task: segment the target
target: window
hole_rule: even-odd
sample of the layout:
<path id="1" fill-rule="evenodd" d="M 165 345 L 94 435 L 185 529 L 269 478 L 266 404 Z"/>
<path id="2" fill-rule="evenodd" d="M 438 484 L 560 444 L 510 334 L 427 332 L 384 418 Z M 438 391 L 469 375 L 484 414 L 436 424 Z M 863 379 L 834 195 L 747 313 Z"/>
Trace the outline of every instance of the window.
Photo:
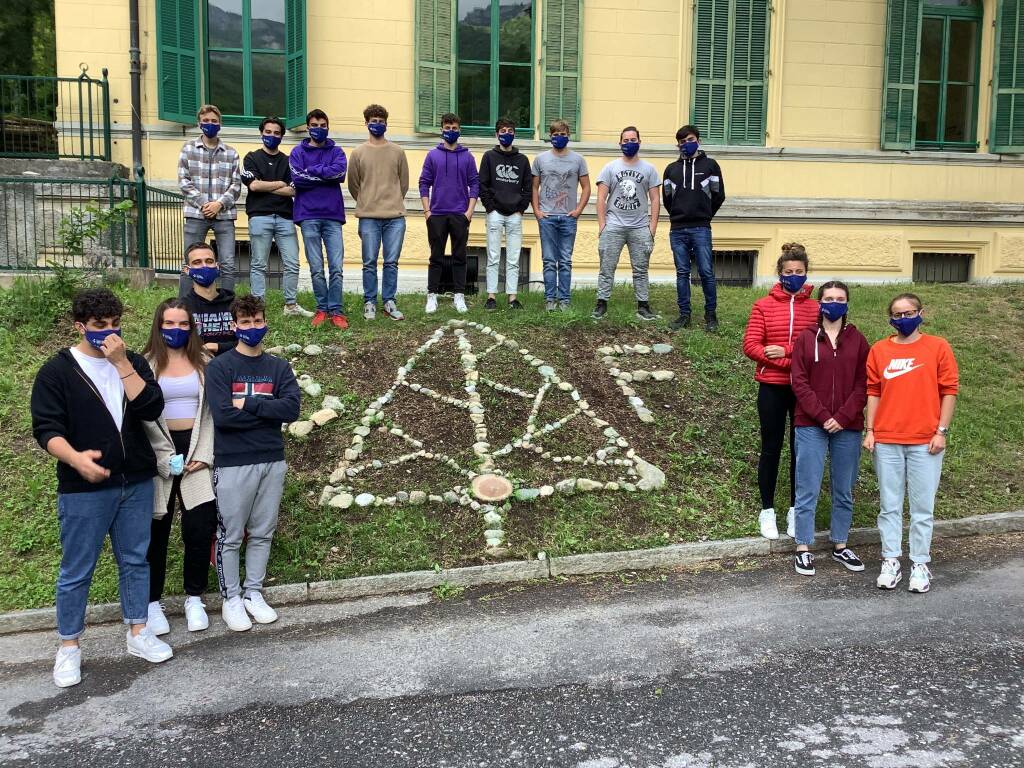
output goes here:
<path id="1" fill-rule="evenodd" d="M 255 125 L 266 115 L 281 115 L 290 126 L 301 124 L 305 116 L 305 0 L 157 0 L 158 73 L 161 118 L 189 123 L 195 121 L 195 111 L 202 102 L 215 103 L 222 111 L 224 123 L 230 125 Z"/>
<path id="2" fill-rule="evenodd" d="M 1024 0 L 1001 0 L 996 7 L 996 50 L 993 83 L 993 101 L 990 143 L 993 152 L 1024 153 Z"/>
<path id="3" fill-rule="evenodd" d="M 916 283 L 964 283 L 969 281 L 972 254 L 964 253 L 946 253 L 914 252 L 913 260 L 912 280 Z"/>

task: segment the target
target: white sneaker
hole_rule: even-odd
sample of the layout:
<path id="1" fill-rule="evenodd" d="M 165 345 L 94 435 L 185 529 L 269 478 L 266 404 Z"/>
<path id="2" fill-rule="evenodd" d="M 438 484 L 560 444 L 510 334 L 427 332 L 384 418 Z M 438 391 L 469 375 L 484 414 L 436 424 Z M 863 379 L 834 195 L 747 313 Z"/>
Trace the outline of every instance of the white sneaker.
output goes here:
<path id="1" fill-rule="evenodd" d="M 196 596 L 190 596 L 185 599 L 184 610 L 187 620 L 188 630 L 191 632 L 206 630 L 209 626 L 209 619 L 205 610 L 205 605 L 200 597 Z"/>
<path id="2" fill-rule="evenodd" d="M 404 320 L 404 314 L 399 310 L 395 301 L 394 300 L 391 300 L 384 302 L 383 311 L 392 319 L 398 321 Z"/>
<path id="3" fill-rule="evenodd" d="M 156 637 L 147 625 L 138 635 L 133 636 L 130 629 L 126 632 L 127 647 L 128 653 L 154 663 L 161 663 L 173 657 L 173 651 L 168 644 Z"/>
<path id="4" fill-rule="evenodd" d="M 925 563 L 913 563 L 908 588 L 908 592 L 921 593 L 929 592 L 930 587 L 930 580 L 931 574 L 929 569 Z"/>
<path id="5" fill-rule="evenodd" d="M 759 516 L 760 535 L 766 539 L 775 540 L 779 538 L 779 534 L 777 528 L 776 514 L 774 508 L 762 509 Z"/>
<path id="6" fill-rule="evenodd" d="M 304 308 L 300 305 L 296 303 L 291 305 L 285 305 L 283 311 L 283 315 L 288 316 L 297 316 L 306 318 L 313 317 L 314 313 Z"/>
<path id="7" fill-rule="evenodd" d="M 902 579 L 902 575 L 901 566 L 899 560 L 894 558 L 887 558 L 883 560 L 880 573 L 876 581 L 877 587 L 881 589 L 894 589 Z"/>
<path id="8" fill-rule="evenodd" d="M 257 592 L 250 592 L 243 602 L 245 610 L 253 617 L 257 623 L 264 624 L 274 623 L 278 618 L 276 611 L 266 603 L 261 593 Z"/>
<path id="9" fill-rule="evenodd" d="M 53 680 L 56 686 L 61 688 L 68 687 L 78 684 L 81 680 L 81 651 L 79 646 L 62 646 L 57 651 L 53 672 Z"/>
<path id="10" fill-rule="evenodd" d="M 363 314 L 364 320 L 369 321 L 375 320 L 376 316 L 376 302 L 364 302 L 364 309 Z"/>
<path id="11" fill-rule="evenodd" d="M 168 634 L 170 630 L 169 624 L 160 602 L 149 602 L 148 609 L 147 627 L 157 636 Z"/>
<path id="12" fill-rule="evenodd" d="M 786 534 L 790 539 L 795 539 L 795 507 L 790 506 L 788 510 L 787 515 L 787 527 Z"/>
<path id="13" fill-rule="evenodd" d="M 222 608 L 222 616 L 225 623 L 231 630 L 240 632 L 252 629 L 252 624 L 246 612 L 245 607 L 240 596 L 236 596 L 224 601 Z"/>
<path id="14" fill-rule="evenodd" d="M 460 293 L 455 293 L 453 299 L 454 307 L 458 313 L 466 313 L 468 310 L 465 300 L 464 294 Z"/>
<path id="15" fill-rule="evenodd" d="M 434 314 L 437 310 L 437 295 L 433 293 L 428 293 L 426 303 L 425 310 L 424 310 L 426 314 Z"/>

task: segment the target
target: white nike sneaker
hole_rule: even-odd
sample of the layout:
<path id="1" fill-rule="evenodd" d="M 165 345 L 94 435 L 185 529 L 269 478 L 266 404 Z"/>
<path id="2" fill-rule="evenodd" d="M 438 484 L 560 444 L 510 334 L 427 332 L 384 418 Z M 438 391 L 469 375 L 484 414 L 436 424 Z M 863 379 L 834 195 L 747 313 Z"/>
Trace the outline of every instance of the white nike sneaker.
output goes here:
<path id="1" fill-rule="evenodd" d="M 458 313 L 466 313 L 468 310 L 465 300 L 464 294 L 460 293 L 455 293 L 453 299 L 454 307 Z"/>
<path id="2" fill-rule="evenodd" d="M 209 626 L 209 619 L 205 610 L 205 605 L 200 597 L 196 596 L 190 596 L 185 599 L 184 610 L 187 620 L 188 630 L 191 632 L 206 630 Z"/>
<path id="3" fill-rule="evenodd" d="M 787 515 L 787 525 L 786 534 L 790 539 L 795 539 L 795 507 L 790 506 L 788 510 Z"/>
<path id="4" fill-rule="evenodd" d="M 224 601 L 222 608 L 222 616 L 224 621 L 231 630 L 240 632 L 252 629 L 252 623 L 246 613 L 245 607 L 240 596 L 236 596 Z"/>
<path id="5" fill-rule="evenodd" d="M 278 618 L 278 615 L 274 609 L 268 605 L 260 592 L 250 592 L 243 602 L 245 609 L 253 618 L 257 623 L 264 624 L 274 623 Z"/>
<path id="6" fill-rule="evenodd" d="M 929 569 L 925 563 L 913 563 L 908 588 L 908 592 L 921 593 L 929 592 L 930 587 L 930 580 L 931 574 Z"/>
<path id="7" fill-rule="evenodd" d="M 891 590 L 896 588 L 902 578 L 901 566 L 899 560 L 895 558 L 885 558 L 882 563 L 881 570 L 876 582 L 877 588 Z"/>
<path id="8" fill-rule="evenodd" d="M 143 628 L 138 635 L 133 636 L 130 629 L 126 632 L 127 649 L 128 653 L 154 663 L 159 663 L 171 659 L 174 653 L 168 644 L 156 637 L 148 626 Z"/>
<path id="9" fill-rule="evenodd" d="M 762 509 L 759 516 L 760 535 L 766 539 L 775 540 L 779 538 L 779 534 L 777 528 L 776 514 L 774 508 Z"/>
<path id="10" fill-rule="evenodd" d="M 149 602 L 148 609 L 147 627 L 157 636 L 163 635 L 170 632 L 169 624 L 160 602 Z"/>
<path id="11" fill-rule="evenodd" d="M 68 687 L 78 684 L 81 680 L 81 649 L 77 646 L 62 646 L 57 651 L 53 672 L 53 680 L 56 686 L 61 688 Z"/>
<path id="12" fill-rule="evenodd" d="M 301 305 L 297 304 L 285 305 L 283 309 L 283 316 L 295 316 L 307 318 L 313 317 L 315 313 L 304 308 Z"/>
<path id="13" fill-rule="evenodd" d="M 432 293 L 428 293 L 425 307 L 424 312 L 427 314 L 432 314 L 436 312 L 438 306 L 437 299 L 437 295 Z"/>

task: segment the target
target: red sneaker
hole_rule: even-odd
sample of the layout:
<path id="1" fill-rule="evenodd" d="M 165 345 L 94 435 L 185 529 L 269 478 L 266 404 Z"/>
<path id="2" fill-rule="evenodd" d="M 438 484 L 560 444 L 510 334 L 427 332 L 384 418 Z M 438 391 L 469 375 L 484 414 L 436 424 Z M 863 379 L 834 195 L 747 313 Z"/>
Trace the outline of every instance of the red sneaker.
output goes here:
<path id="1" fill-rule="evenodd" d="M 318 310 L 315 314 L 311 322 L 313 327 L 318 327 L 326 321 L 328 316 L 326 312 Z"/>
<path id="2" fill-rule="evenodd" d="M 331 323 L 340 330 L 344 330 L 348 329 L 349 325 L 347 319 L 344 315 L 332 315 L 330 319 Z"/>

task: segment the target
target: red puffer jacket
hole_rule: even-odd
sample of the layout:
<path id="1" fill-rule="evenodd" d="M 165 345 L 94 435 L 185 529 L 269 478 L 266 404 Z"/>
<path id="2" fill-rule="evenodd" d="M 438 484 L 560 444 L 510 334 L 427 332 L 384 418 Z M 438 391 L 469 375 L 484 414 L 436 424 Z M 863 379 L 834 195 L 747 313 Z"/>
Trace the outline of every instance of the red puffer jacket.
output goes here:
<path id="1" fill-rule="evenodd" d="M 819 302 L 811 297 L 812 286 L 806 283 L 796 295 L 790 295 L 777 282 L 767 296 L 756 301 L 753 306 L 743 342 L 743 353 L 756 362 L 755 381 L 771 384 L 790 384 L 790 374 L 793 346 L 798 335 L 805 329 L 816 325 L 819 312 Z M 776 345 L 783 347 L 785 351 L 784 357 L 771 359 L 764 354 L 765 346 Z"/>

